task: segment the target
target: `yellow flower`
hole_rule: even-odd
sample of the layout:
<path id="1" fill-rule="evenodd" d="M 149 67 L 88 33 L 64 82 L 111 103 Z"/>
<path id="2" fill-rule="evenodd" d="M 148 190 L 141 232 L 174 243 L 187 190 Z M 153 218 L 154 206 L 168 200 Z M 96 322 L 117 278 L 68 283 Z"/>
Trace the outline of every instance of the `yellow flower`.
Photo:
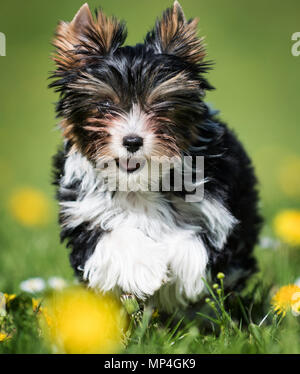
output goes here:
<path id="1" fill-rule="evenodd" d="M 40 310 L 41 315 L 44 319 L 44 320 L 46 323 L 48 328 L 53 328 L 54 324 L 54 322 L 52 318 L 49 314 L 47 308 L 43 307 L 43 309 L 41 306 L 39 312 Z"/>
<path id="2" fill-rule="evenodd" d="M 288 310 L 292 308 L 292 306 L 298 301 L 293 299 L 296 297 L 294 295 L 299 292 L 300 292 L 300 287 L 296 285 L 291 284 L 286 286 L 281 287 L 273 297 L 271 301 L 271 303 L 274 309 L 278 314 L 282 314 L 285 315 Z"/>
<path id="3" fill-rule="evenodd" d="M 8 304 L 13 300 L 16 298 L 16 294 L 10 294 L 4 293 L 6 304 Z"/>
<path id="4" fill-rule="evenodd" d="M 49 204 L 47 199 L 43 193 L 35 189 L 25 187 L 27 188 L 22 188 L 14 192 L 11 196 L 9 200 L 9 206 L 11 214 L 22 224 L 26 226 L 36 226 L 43 225 L 48 222 L 49 218 Z"/>
<path id="5" fill-rule="evenodd" d="M 300 245 L 300 210 L 285 210 L 280 213 L 275 217 L 274 224 L 274 229 L 279 238 L 285 242 L 291 245 Z"/>
<path id="6" fill-rule="evenodd" d="M 159 317 L 159 313 L 158 309 L 155 309 L 152 314 L 152 318 L 155 319 L 157 319 Z"/>
<path id="7" fill-rule="evenodd" d="M 53 325 L 53 321 L 51 317 L 49 315 L 47 308 L 41 306 L 42 301 L 43 300 L 39 299 L 32 298 L 32 305 L 33 311 L 37 313 L 39 320 L 40 321 L 42 325 L 45 322 L 48 328 L 51 328 Z"/>
<path id="8" fill-rule="evenodd" d="M 9 339 L 9 335 L 5 333 L 0 332 L 0 342 L 2 342 L 8 339 Z"/>
<path id="9" fill-rule="evenodd" d="M 38 299 L 32 298 L 32 307 L 34 312 L 35 312 L 41 309 L 41 299 Z"/>
<path id="10" fill-rule="evenodd" d="M 55 293 L 46 302 L 47 308 L 43 307 L 43 314 L 47 322 L 46 331 L 51 343 L 55 345 L 60 352 L 69 353 L 112 353 L 118 351 L 126 325 L 126 320 L 124 311 L 120 303 L 110 296 L 106 295 L 98 295 L 81 287 L 74 287 Z"/>

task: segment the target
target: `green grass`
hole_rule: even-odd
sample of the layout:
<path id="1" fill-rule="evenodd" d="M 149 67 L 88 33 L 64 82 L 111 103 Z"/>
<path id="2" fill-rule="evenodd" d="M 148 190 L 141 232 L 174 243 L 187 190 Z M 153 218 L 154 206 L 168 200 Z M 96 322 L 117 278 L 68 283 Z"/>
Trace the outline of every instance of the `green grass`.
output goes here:
<path id="1" fill-rule="evenodd" d="M 209 354 L 250 354 L 283 353 L 299 353 L 300 346 L 299 341 L 299 324 L 294 317 L 284 318 L 275 314 L 270 310 L 260 321 L 254 322 L 250 311 L 254 305 L 254 299 L 250 309 L 244 308 L 242 301 L 238 298 L 240 307 L 244 317 L 238 320 L 232 317 L 231 312 L 225 306 L 226 298 L 230 295 L 219 295 L 207 284 L 210 294 L 207 313 L 198 312 L 196 317 L 188 323 L 181 319 L 171 327 L 161 327 L 158 322 L 151 320 L 151 314 L 146 312 L 140 320 L 136 329 L 132 335 L 125 352 L 130 353 L 147 353 L 190 354 L 194 353 Z M 264 300 L 259 300 L 261 313 Z M 210 322 L 209 329 L 206 321 Z"/>
<path id="2" fill-rule="evenodd" d="M 153 310 L 148 307 L 131 315 L 130 323 L 122 344 L 123 348 L 115 353 L 154 354 L 190 354 L 194 353 L 213 354 L 300 354 L 300 343 L 299 339 L 300 327 L 299 319 L 288 312 L 285 317 L 274 312 L 269 303 L 270 286 L 257 276 L 252 281 L 252 285 L 242 294 L 224 294 L 222 279 L 213 287 L 205 282 L 208 293 L 205 306 L 198 310 L 194 317 L 190 319 L 183 317 L 177 312 L 163 322 L 159 314 L 153 314 Z M 53 346 L 48 344 L 44 331 L 40 329 L 37 316 L 37 311 L 33 312 L 32 303 L 32 295 L 21 293 L 7 305 L 7 315 L 0 317 L 0 328 L 12 336 L 0 344 L 0 353 L 54 353 Z M 280 259 L 283 253 L 278 252 Z"/>
<path id="3" fill-rule="evenodd" d="M 21 1 L 14 0 L 1 4 L 0 31 L 7 35 L 7 56 L 0 58 L 0 291 L 20 294 L 19 282 L 31 277 L 61 276 L 72 282 L 73 274 L 68 261 L 68 251 L 59 242 L 59 228 L 57 222 L 57 208 L 51 183 L 51 158 L 61 141 L 59 132 L 54 130 L 56 123 L 53 104 L 58 97 L 47 88 L 49 71 L 55 68 L 49 58 L 52 49 L 50 42 L 58 19 L 70 20 L 84 1 L 63 2 L 56 0 L 47 3 L 36 0 Z M 299 183 L 300 169 L 296 167 L 290 181 L 282 180 L 281 170 L 291 157 L 300 160 L 299 141 L 299 59 L 291 55 L 291 34 L 299 30 L 300 3 L 296 0 L 273 0 L 240 2 L 236 0 L 214 0 L 208 1 L 182 0 L 181 3 L 188 17 L 196 16 L 200 18 L 199 30 L 202 35 L 206 35 L 208 56 L 216 62 L 215 69 L 209 74 L 209 80 L 218 89 L 208 95 L 207 100 L 220 110 L 222 117 L 237 133 L 253 159 L 260 182 L 261 208 L 266 221 L 262 235 L 274 237 L 272 223 L 276 214 L 283 209 L 300 209 L 300 190 L 289 193 L 282 187 L 284 183 Z M 290 315 L 280 322 L 271 314 L 259 328 L 259 323 L 270 310 L 270 295 L 276 287 L 292 283 L 300 276 L 300 250 L 281 244 L 277 249 L 263 249 L 258 246 L 255 253 L 261 269 L 242 296 L 249 321 L 240 326 L 240 319 L 235 320 L 236 328 L 226 327 L 223 333 L 204 331 L 204 318 L 199 316 L 189 325 L 186 319 L 175 331 L 145 317 L 136 327 L 125 351 L 137 353 L 300 353 L 299 336 L 299 319 Z M 127 20 L 129 31 L 128 44 L 139 42 L 154 23 L 155 19 L 172 1 L 155 0 L 150 3 L 133 0 L 126 1 L 120 0 L 90 0 L 91 9 L 101 5 L 106 12 Z M 29 186 L 42 191 L 50 202 L 49 223 L 42 227 L 25 227 L 12 216 L 8 206 L 12 192 L 22 186 Z M 11 314 L 17 332 L 11 340 L 0 344 L 0 352 L 43 352 L 48 350 L 42 343 L 35 326 L 35 316 L 30 312 L 29 301 L 24 295 L 24 300 Z M 252 294 L 254 284 L 259 284 L 258 289 Z"/>

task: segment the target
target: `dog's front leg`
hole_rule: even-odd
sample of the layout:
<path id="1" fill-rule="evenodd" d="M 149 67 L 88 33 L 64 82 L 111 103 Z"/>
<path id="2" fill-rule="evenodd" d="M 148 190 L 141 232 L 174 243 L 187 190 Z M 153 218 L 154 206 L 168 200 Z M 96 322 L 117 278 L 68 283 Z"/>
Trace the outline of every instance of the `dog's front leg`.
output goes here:
<path id="1" fill-rule="evenodd" d="M 103 291 L 118 290 L 122 293 L 130 293 L 134 295 L 139 299 L 144 300 L 149 296 L 154 294 L 155 291 L 160 288 L 167 278 L 167 250 L 162 244 L 154 241 L 144 234 L 141 230 L 128 227 L 116 229 L 103 235 L 93 254 L 86 263 L 84 269 L 84 277 L 88 282 L 90 287 Z"/>
<path id="2" fill-rule="evenodd" d="M 168 241 L 169 253 L 169 260 L 171 275 L 175 284 L 181 295 L 190 301 L 195 301 L 198 299 L 204 288 L 203 278 L 206 278 L 206 273 L 208 261 L 208 255 L 204 244 L 200 236 L 195 233 L 187 231 L 182 231 L 175 235 Z"/>

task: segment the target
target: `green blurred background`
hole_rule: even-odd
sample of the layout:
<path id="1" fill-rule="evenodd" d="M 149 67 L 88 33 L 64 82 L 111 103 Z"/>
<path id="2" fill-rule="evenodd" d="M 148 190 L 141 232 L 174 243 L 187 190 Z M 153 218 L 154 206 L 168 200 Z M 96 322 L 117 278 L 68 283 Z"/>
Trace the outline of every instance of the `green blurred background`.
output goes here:
<path id="1" fill-rule="evenodd" d="M 52 51 L 51 40 L 58 20 L 70 21 L 84 0 L 63 1 L 12 0 L 0 3 L 0 31 L 6 34 L 6 57 L 0 57 L 0 278 L 0 290 L 8 292 L 17 291 L 19 282 L 29 277 L 60 275 L 72 280 L 72 272 L 68 263 L 68 252 L 59 242 L 59 228 L 56 222 L 57 208 L 51 183 L 51 158 L 61 140 L 54 111 L 54 103 L 58 96 L 47 88 L 49 72 L 55 69 L 50 57 Z M 300 87 L 300 59 L 291 55 L 291 35 L 300 30 L 300 0 L 253 0 L 249 1 L 229 0 L 180 0 L 187 17 L 199 17 L 199 34 L 206 36 L 208 58 L 215 61 L 214 70 L 209 73 L 209 80 L 217 89 L 208 95 L 207 100 L 216 108 L 221 110 L 222 117 L 237 133 L 253 159 L 260 181 L 263 213 L 266 217 L 265 234 L 272 235 L 271 221 L 279 210 L 300 207 L 299 91 Z M 89 4 L 91 9 L 101 6 L 107 14 L 113 14 L 127 21 L 129 33 L 127 44 L 133 44 L 141 41 L 165 8 L 172 4 L 171 0 L 90 0 Z M 23 187 L 30 187 L 43 192 L 49 202 L 48 223 L 42 227 L 24 226 L 10 213 L 9 202 L 14 191 Z M 281 262 L 276 265 L 273 259 L 274 252 L 266 254 L 258 253 L 262 263 L 274 264 L 271 278 L 279 282 L 291 281 L 299 268 L 299 254 L 296 262 L 290 258 L 289 271 L 284 273 Z"/>

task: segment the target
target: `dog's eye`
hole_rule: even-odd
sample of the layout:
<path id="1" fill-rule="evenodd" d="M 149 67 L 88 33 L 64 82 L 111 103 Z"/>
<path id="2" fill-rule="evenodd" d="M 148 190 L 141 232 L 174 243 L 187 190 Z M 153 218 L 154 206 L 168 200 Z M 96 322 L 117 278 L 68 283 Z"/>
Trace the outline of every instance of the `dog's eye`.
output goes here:
<path id="1" fill-rule="evenodd" d="M 100 103 L 101 106 L 104 107 L 109 107 L 113 105 L 113 103 L 110 99 L 106 99 L 101 102 Z"/>
<path id="2" fill-rule="evenodd" d="M 97 107 L 100 112 L 102 112 L 104 110 L 108 109 L 113 106 L 114 103 L 109 99 L 106 99 L 98 103 Z"/>

